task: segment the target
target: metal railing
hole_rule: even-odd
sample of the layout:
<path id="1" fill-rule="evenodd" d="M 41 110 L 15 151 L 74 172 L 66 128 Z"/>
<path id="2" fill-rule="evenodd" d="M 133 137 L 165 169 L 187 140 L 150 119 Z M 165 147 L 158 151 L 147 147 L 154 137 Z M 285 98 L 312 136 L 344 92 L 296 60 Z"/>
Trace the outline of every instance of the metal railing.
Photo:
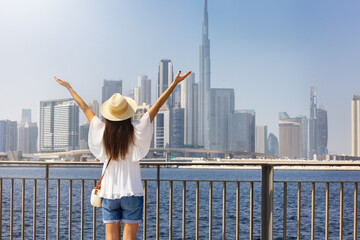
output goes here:
<path id="1" fill-rule="evenodd" d="M 142 162 L 141 165 L 146 166 L 156 167 L 156 179 L 143 179 L 145 193 L 144 202 L 144 221 L 142 227 L 142 233 L 143 239 L 161 239 L 165 235 L 160 231 L 165 229 L 165 234 L 170 239 L 181 230 L 181 237 L 177 235 L 177 239 L 191 236 L 196 239 L 203 238 L 205 233 L 211 239 L 226 238 L 229 233 L 228 229 L 235 230 L 235 238 L 240 239 L 242 224 L 248 226 L 248 239 L 254 239 L 254 235 L 263 239 L 272 239 L 273 235 L 274 193 L 274 184 L 273 175 L 275 166 L 328 166 L 347 167 L 351 166 L 360 167 L 358 162 L 334 162 L 263 160 L 243 160 L 241 161 L 213 162 L 194 162 L 190 163 L 178 162 L 159 163 L 149 162 Z M 44 222 L 43 238 L 48 239 L 49 233 L 49 221 L 55 219 L 49 217 L 49 205 L 56 208 L 56 238 L 61 240 L 60 230 L 65 227 L 62 221 L 67 221 L 67 235 L 69 239 L 74 238 L 72 229 L 76 227 L 79 231 L 80 238 L 85 240 L 85 230 L 88 237 L 92 230 L 92 238 L 97 239 L 97 225 L 100 223 L 96 208 L 92 208 L 92 228 L 85 227 L 85 216 L 88 212 L 89 199 L 85 196 L 85 192 L 89 193 L 89 189 L 96 185 L 96 179 L 69 179 L 49 178 L 49 167 L 59 165 L 83 166 L 100 165 L 100 163 L 69 163 L 9 162 L 0 162 L 1 165 L 20 166 L 45 166 L 45 178 L 0 178 L 0 230 L 0 237 L 8 234 L 10 239 L 14 239 L 14 221 L 16 213 L 21 211 L 21 221 L 16 221 L 16 225 L 21 225 L 20 232 L 16 232 L 25 240 L 25 228 L 32 224 L 32 238 L 36 239 L 38 235 L 37 228 L 39 217 L 38 212 L 38 183 L 44 184 L 44 216 L 39 218 Z M 326 186 L 324 230 L 325 239 L 329 239 L 329 226 L 330 206 L 329 202 L 330 186 L 339 184 L 339 222 L 338 229 L 339 239 L 343 239 L 344 185 L 353 184 L 353 233 L 353 239 L 357 239 L 357 206 L 358 182 L 323 182 L 319 181 L 307 182 L 296 182 L 286 181 L 274 183 L 282 185 L 283 196 L 282 205 L 283 214 L 282 223 L 283 238 L 286 239 L 289 219 L 288 204 L 288 184 L 297 184 L 296 238 L 300 239 L 302 235 L 302 185 L 311 183 L 311 239 L 315 239 L 316 225 L 316 210 L 320 204 L 316 200 L 316 186 L 322 184 Z M 185 180 L 160 179 L 161 167 L 170 166 L 185 166 L 183 165 L 228 166 L 261 166 L 261 181 L 222 181 L 189 179 Z M 242 223 L 240 216 L 241 211 L 240 186 L 245 185 L 248 190 L 249 205 L 244 208 L 248 211 L 248 223 Z M 80 192 L 80 217 L 74 224 L 73 194 L 73 183 L 81 183 Z M 61 209 L 65 204 L 61 201 L 63 192 L 61 188 L 65 181 L 68 188 L 67 220 L 63 218 Z M 15 181 L 21 182 L 21 210 L 14 211 L 15 189 Z M 189 209 L 187 202 L 194 196 L 189 196 L 187 187 L 191 184 L 195 184 L 195 209 Z M 32 208 L 28 206 L 26 198 L 26 184 L 32 182 L 33 190 Z M 218 221 L 219 216 L 214 216 L 214 206 L 221 206 L 221 232 L 213 224 L 215 217 Z M 9 233 L 3 232 L 5 215 L 3 213 L 5 209 L 9 209 Z M 54 196 L 49 196 L 49 182 L 56 187 L 56 202 L 50 204 L 49 200 L 54 202 Z M 162 207 L 167 210 L 168 226 L 164 226 L 161 211 Z M 229 192 L 235 196 L 234 206 L 227 205 Z M 167 205 L 162 204 L 160 195 L 167 191 L 168 200 Z M 4 195 L 4 181 L 9 182 L 10 186 L 9 195 Z M 194 219 L 194 227 L 188 229 L 189 213 Z M 255 228 L 253 219 L 261 219 L 260 229 Z M 235 213 L 235 224 L 226 220 Z M 261 217 L 254 214 L 254 209 L 261 209 Z M 259 200 L 260 196 L 253 192 L 261 188 L 261 205 Z M 156 230 L 149 235 L 149 225 Z M 207 194 L 204 193 L 203 184 L 208 186 Z M 181 195 L 181 202 L 177 197 L 174 201 L 174 194 Z M 4 196 L 9 199 L 8 204 L 4 204 Z M 215 191 L 214 184 L 222 186 Z M 148 214 L 155 212 L 155 219 Z M 208 202 L 204 206 L 199 204 L 204 201 Z M 174 220 L 174 209 L 178 210 Z M 31 208 L 33 217 L 28 214 Z M 215 204 L 214 194 L 222 196 L 217 196 Z M 168 189 L 164 189 L 163 185 L 168 185 Z M 156 196 L 149 200 L 154 192 Z M 174 229 L 175 225 L 182 229 Z M 52 231 L 55 226 L 51 225 Z M 180 208 L 176 208 L 174 203 Z M 200 208 L 205 210 L 200 212 Z"/>

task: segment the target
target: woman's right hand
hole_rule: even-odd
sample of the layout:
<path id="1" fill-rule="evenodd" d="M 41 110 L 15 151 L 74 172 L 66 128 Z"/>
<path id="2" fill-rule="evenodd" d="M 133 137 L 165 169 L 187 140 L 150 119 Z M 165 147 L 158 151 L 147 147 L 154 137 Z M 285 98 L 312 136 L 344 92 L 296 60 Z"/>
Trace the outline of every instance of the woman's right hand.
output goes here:
<path id="1" fill-rule="evenodd" d="M 185 74 L 182 76 L 180 76 L 181 72 L 180 70 L 176 76 L 175 75 L 174 82 L 176 82 L 176 84 L 180 83 L 182 81 L 187 78 L 187 76 L 192 72 L 190 71 L 189 71 Z"/>
<path id="2" fill-rule="evenodd" d="M 55 76 L 54 75 L 54 79 L 61 85 L 68 89 L 72 88 L 71 87 L 70 84 L 66 81 L 60 79 Z"/>

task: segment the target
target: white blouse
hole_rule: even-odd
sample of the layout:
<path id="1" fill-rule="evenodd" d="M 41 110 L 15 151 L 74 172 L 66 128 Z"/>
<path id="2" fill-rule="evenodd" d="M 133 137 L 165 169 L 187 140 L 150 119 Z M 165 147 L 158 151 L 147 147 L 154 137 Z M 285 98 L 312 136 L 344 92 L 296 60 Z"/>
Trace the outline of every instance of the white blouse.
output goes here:
<path id="1" fill-rule="evenodd" d="M 149 150 L 152 138 L 153 130 L 153 125 L 150 121 L 150 117 L 147 112 L 139 121 L 133 122 L 135 137 L 134 145 L 130 146 L 128 153 L 125 159 L 114 160 L 112 159 L 102 180 L 101 187 L 100 196 L 109 199 L 116 199 L 125 196 L 142 196 L 144 192 L 141 180 L 139 160 L 143 159 L 147 154 Z M 105 128 L 105 123 L 96 116 L 95 115 L 90 124 L 88 139 L 89 148 L 94 156 L 102 162 L 104 163 L 102 173 L 105 170 L 108 160 L 103 143 L 103 135 Z"/>

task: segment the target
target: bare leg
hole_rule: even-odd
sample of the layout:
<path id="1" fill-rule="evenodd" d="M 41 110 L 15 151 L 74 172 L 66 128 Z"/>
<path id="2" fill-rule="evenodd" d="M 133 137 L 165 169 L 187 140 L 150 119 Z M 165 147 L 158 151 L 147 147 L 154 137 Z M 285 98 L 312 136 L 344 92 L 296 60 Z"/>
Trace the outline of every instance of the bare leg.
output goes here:
<path id="1" fill-rule="evenodd" d="M 139 225 L 139 223 L 123 223 L 123 240 L 136 240 L 136 236 Z"/>
<path id="2" fill-rule="evenodd" d="M 119 240 L 120 238 L 120 222 L 116 223 L 107 223 L 106 226 L 106 240 Z"/>

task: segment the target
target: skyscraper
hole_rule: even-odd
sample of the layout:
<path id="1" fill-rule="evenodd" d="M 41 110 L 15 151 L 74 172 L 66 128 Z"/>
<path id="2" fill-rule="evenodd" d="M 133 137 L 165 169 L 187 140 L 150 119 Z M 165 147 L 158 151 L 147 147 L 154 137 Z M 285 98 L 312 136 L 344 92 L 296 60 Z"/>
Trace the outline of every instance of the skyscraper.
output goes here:
<path id="1" fill-rule="evenodd" d="M 102 90 L 102 103 L 103 103 L 111 97 L 114 93 L 118 93 L 122 94 L 122 80 L 104 80 Z"/>
<path id="2" fill-rule="evenodd" d="M 230 150 L 230 131 L 232 131 L 231 127 L 232 115 L 234 112 L 235 101 L 234 96 L 234 89 L 224 89 L 213 88 L 211 91 L 211 98 L 210 123 L 211 127 L 210 132 L 210 149 L 221 150 Z"/>
<path id="3" fill-rule="evenodd" d="M 301 158 L 302 153 L 301 150 L 302 143 L 301 132 L 301 123 L 299 122 L 287 120 L 280 120 L 279 123 L 279 154 L 281 157 L 290 158 Z"/>
<path id="4" fill-rule="evenodd" d="M 184 110 L 184 144 L 189 145 L 197 145 L 197 134 L 198 130 L 197 126 L 198 116 L 198 106 L 197 85 L 195 85 L 195 74 L 191 73 L 186 80 L 181 82 L 181 106 Z"/>
<path id="5" fill-rule="evenodd" d="M 138 76 L 138 85 L 134 90 L 134 95 L 136 102 L 137 100 L 138 105 L 142 105 L 143 103 L 147 104 L 151 104 L 151 80 L 145 75 L 140 75 L 142 76 Z"/>
<path id="6" fill-rule="evenodd" d="M 267 126 L 256 126 L 256 146 L 255 151 L 258 153 L 266 153 L 267 151 Z"/>
<path id="7" fill-rule="evenodd" d="M 171 60 L 166 59 L 162 59 L 160 62 L 159 67 L 158 79 L 157 96 L 159 99 L 160 95 L 169 87 L 173 80 L 173 66 Z M 170 96 L 166 102 L 166 105 L 168 105 L 168 107 L 173 107 L 173 96 Z M 175 91 L 175 89 L 173 93 L 172 95 L 174 95 Z"/>
<path id="8" fill-rule="evenodd" d="M 90 124 L 88 123 L 84 123 L 86 124 L 81 125 L 79 129 L 79 148 L 82 149 L 89 149 L 88 144 L 88 135 Z"/>
<path id="9" fill-rule="evenodd" d="M 199 125 L 199 85 L 195 83 L 194 82 L 192 90 L 193 96 L 192 116 L 193 126 L 192 137 L 193 143 L 191 143 L 195 146 L 199 146 L 199 137 L 198 133 Z"/>
<path id="10" fill-rule="evenodd" d="M 0 120 L 0 152 L 6 152 L 10 150 L 15 151 L 17 150 L 17 123 L 16 121 L 4 120 Z"/>
<path id="11" fill-rule="evenodd" d="M 318 153 L 317 152 L 317 107 L 317 103 L 316 90 L 314 86 L 310 88 L 310 111 L 309 130 L 309 155 L 310 159 L 312 159 L 314 154 Z"/>
<path id="12" fill-rule="evenodd" d="M 308 122 L 308 118 L 305 116 L 298 116 L 297 119 L 301 122 L 302 140 L 302 146 L 301 150 L 302 152 L 302 156 L 304 159 L 308 159 L 309 158 L 308 153 L 309 155 L 308 146 L 308 126 L 309 126 Z"/>
<path id="13" fill-rule="evenodd" d="M 99 102 L 95 100 L 92 101 L 88 104 L 90 108 L 94 113 L 96 116 L 99 116 Z"/>
<path id="14" fill-rule="evenodd" d="M 328 135 L 327 113 L 327 111 L 321 108 L 318 108 L 317 111 L 317 154 L 323 155 L 328 153 L 327 147 Z"/>
<path id="15" fill-rule="evenodd" d="M 269 154 L 277 156 L 279 154 L 278 149 L 279 148 L 278 141 L 277 137 L 272 133 L 270 133 L 268 137 L 267 144 L 268 144 L 267 151 L 266 153 Z"/>
<path id="16" fill-rule="evenodd" d="M 171 118 L 170 125 L 170 147 L 173 148 L 183 148 L 184 146 L 184 109 L 180 107 L 180 106 L 179 102 L 174 106 L 175 107 L 170 109 L 170 120 Z"/>
<path id="17" fill-rule="evenodd" d="M 205 0 L 204 11 L 204 20 L 202 26 L 202 43 L 200 46 L 200 55 L 199 86 L 199 145 L 202 145 L 206 148 L 210 148 L 210 103 L 210 77 L 211 73 L 210 56 L 210 41 L 208 35 L 208 30 L 209 28 L 208 23 L 207 0 Z"/>
<path id="18" fill-rule="evenodd" d="M 308 153 L 307 149 L 308 143 L 307 139 L 308 133 L 308 120 L 306 116 L 299 116 L 295 118 L 291 118 L 286 112 L 280 112 L 279 115 L 279 155 L 283 157 L 296 158 L 301 158 L 308 159 Z M 297 143 L 300 140 L 300 144 L 299 146 L 300 150 L 300 154 L 298 154 Z M 280 134 L 280 126 L 282 129 L 282 134 Z M 298 136 L 298 131 L 300 131 Z"/>
<path id="19" fill-rule="evenodd" d="M 50 152 L 63 151 L 74 150 L 78 148 L 79 134 L 79 108 L 73 100 L 74 99 L 57 99 L 59 100 L 40 101 L 40 119 L 38 139 L 38 152 Z"/>
<path id="20" fill-rule="evenodd" d="M 163 105 L 160 109 L 154 120 L 154 129 L 155 127 L 154 136 L 154 147 L 157 148 L 168 148 L 170 145 L 170 113 L 169 108 L 165 105 Z"/>
<path id="21" fill-rule="evenodd" d="M 230 150 L 234 151 L 247 152 L 255 152 L 255 110 L 235 110 L 232 116 L 230 136 L 231 142 L 231 146 Z"/>
<path id="22" fill-rule="evenodd" d="M 22 109 L 22 114 L 21 123 L 31 122 L 31 109 Z"/>
<path id="23" fill-rule="evenodd" d="M 351 126 L 352 152 L 352 156 L 360 156 L 360 95 L 354 95 L 351 104 Z"/>
<path id="24" fill-rule="evenodd" d="M 17 137 L 18 143 L 18 150 L 23 152 L 24 153 L 35 153 L 37 150 L 37 146 L 36 148 L 38 133 L 38 128 L 37 123 L 33 123 L 25 121 L 27 122 L 23 123 L 19 123 L 18 126 L 18 139 Z"/>

